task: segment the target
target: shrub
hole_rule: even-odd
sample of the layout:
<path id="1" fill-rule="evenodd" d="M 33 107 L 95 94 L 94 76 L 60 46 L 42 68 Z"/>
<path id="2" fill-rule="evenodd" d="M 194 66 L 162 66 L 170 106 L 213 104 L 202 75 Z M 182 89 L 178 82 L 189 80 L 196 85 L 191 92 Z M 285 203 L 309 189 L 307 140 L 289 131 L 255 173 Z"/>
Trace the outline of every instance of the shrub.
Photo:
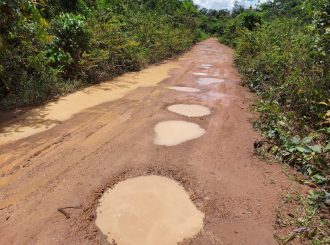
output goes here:
<path id="1" fill-rule="evenodd" d="M 289 19 L 279 19 L 263 26 L 254 32 L 247 31 L 239 38 L 236 53 L 236 60 L 240 70 L 244 77 L 244 81 L 253 89 L 261 93 L 266 98 L 272 101 L 276 101 L 289 110 L 293 110 L 301 117 L 311 122 L 315 122 L 319 120 L 319 115 L 324 113 L 324 108 L 318 104 L 329 97 L 329 89 L 327 80 L 324 76 L 326 72 L 326 66 L 314 57 L 321 57 L 319 47 L 315 45 L 315 37 L 309 33 L 308 29 L 302 26 L 298 21 Z"/>
<path id="2" fill-rule="evenodd" d="M 253 10 L 248 10 L 239 14 L 234 18 L 231 19 L 227 21 L 226 26 L 222 29 L 224 29 L 223 33 L 221 33 L 220 37 L 220 41 L 224 42 L 224 43 L 234 47 L 237 45 L 237 41 L 240 36 L 242 31 L 247 30 L 253 31 L 255 29 L 262 23 L 261 14 Z"/>
<path id="3" fill-rule="evenodd" d="M 71 13 L 62 13 L 54 19 L 52 24 L 51 33 L 53 33 L 53 39 L 49 47 L 49 58 L 51 62 L 58 66 L 63 64 L 68 71 L 68 72 L 75 73 L 72 70 L 76 69 L 78 65 L 83 52 L 87 51 L 89 46 L 90 34 L 87 28 L 86 22 L 84 17 L 80 15 L 76 15 Z"/>
<path id="4" fill-rule="evenodd" d="M 94 30 L 94 34 L 91 40 L 91 52 L 84 56 L 84 63 L 86 73 L 89 77 L 89 81 L 100 81 L 121 73 L 125 71 L 135 71 L 160 60 L 174 56 L 190 47 L 194 42 L 196 37 L 193 31 L 184 27 L 174 27 L 167 16 L 160 16 L 153 12 L 149 13 L 141 12 L 129 12 L 119 15 L 113 15 L 102 8 L 93 18 L 89 23 L 89 28 Z"/>
<path id="5" fill-rule="evenodd" d="M 49 62 L 45 51 L 48 35 L 45 30 L 48 24 L 46 20 L 42 17 L 34 4 L 29 1 L 22 1 L 14 3 L 12 2 L 1 4 L 1 12 L 8 14 L 1 19 L 6 23 L 1 27 L 0 64 L 1 72 L 0 81 L 0 103 L 2 108 L 10 108 L 14 106 L 18 106 L 31 104 L 43 101 L 52 93 L 56 93 L 53 88 L 55 83 L 58 81 L 57 76 L 59 70 L 49 66 Z"/>

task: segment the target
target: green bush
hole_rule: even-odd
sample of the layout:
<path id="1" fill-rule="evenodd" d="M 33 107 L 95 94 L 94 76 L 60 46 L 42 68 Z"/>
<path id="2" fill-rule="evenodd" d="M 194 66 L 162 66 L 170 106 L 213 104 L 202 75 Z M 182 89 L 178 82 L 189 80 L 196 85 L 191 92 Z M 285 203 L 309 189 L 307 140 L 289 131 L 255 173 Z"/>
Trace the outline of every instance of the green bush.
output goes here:
<path id="1" fill-rule="evenodd" d="M 293 110 L 301 117 L 309 121 L 313 124 L 320 120 L 319 116 L 325 113 L 325 108 L 319 104 L 329 98 L 329 85 L 325 75 L 327 71 L 327 67 L 319 59 L 322 55 L 322 51 L 315 44 L 316 40 L 315 36 L 311 35 L 309 29 L 302 26 L 297 20 L 287 19 L 279 19 L 264 25 L 254 32 L 245 31 L 238 40 L 236 52 L 236 61 L 240 70 L 244 77 L 244 82 L 253 89 L 259 92 L 266 98 L 271 101 L 275 101 L 288 110 Z"/>
<path id="2" fill-rule="evenodd" d="M 93 18 L 90 22 L 89 28 L 93 30 L 94 34 L 91 40 L 91 52 L 85 55 L 83 59 L 86 73 L 90 81 L 101 81 L 126 71 L 135 71 L 140 69 L 151 63 L 174 56 L 190 47 L 197 38 L 191 30 L 184 27 L 174 27 L 170 19 L 166 16 L 160 16 L 153 12 L 148 13 L 142 12 L 127 12 L 124 14 L 114 15 L 109 12 L 104 12 L 104 6 Z"/>
<path id="3" fill-rule="evenodd" d="M 6 24 L 1 26 L 0 65 L 1 69 L 0 84 L 0 102 L 1 108 L 12 108 L 10 107 L 39 103 L 47 98 L 51 94 L 57 93 L 54 88 L 58 80 L 57 75 L 59 70 L 50 66 L 48 58 L 45 53 L 48 35 L 45 30 L 47 26 L 47 21 L 43 18 L 34 4 L 29 1 L 21 1 L 15 4 L 12 2 L 5 3 L 1 5 L 1 13 L 8 13 L 0 19 Z"/>
<path id="4" fill-rule="evenodd" d="M 223 29 L 223 33 L 220 34 L 220 41 L 233 47 L 237 46 L 237 40 L 240 36 L 241 34 L 244 30 L 248 30 L 252 31 L 258 27 L 261 23 L 262 21 L 261 16 L 262 15 L 254 10 L 246 10 L 235 17 L 227 21 L 225 26 Z"/>
<path id="5" fill-rule="evenodd" d="M 260 95 L 261 99 L 256 107 L 261 117 L 256 124 L 257 128 L 264 132 L 274 145 L 267 150 L 280 160 L 290 164 L 301 171 L 329 192 L 330 172 L 330 99 L 329 53 L 330 35 L 329 31 L 330 3 L 324 0 L 289 1 L 275 0 L 274 3 L 268 3 L 257 10 L 257 17 L 250 18 L 251 10 L 244 11 L 228 22 L 225 35 L 221 38 L 235 47 L 235 61 L 242 76 L 243 83 Z M 281 8 L 286 8 L 294 5 L 294 9 L 288 8 L 286 12 Z M 251 26 L 251 20 L 255 23 Z"/>
<path id="6" fill-rule="evenodd" d="M 50 61 L 56 65 L 64 65 L 66 69 L 73 69 L 77 67 L 82 55 L 89 47 L 90 34 L 87 28 L 86 22 L 84 17 L 80 15 L 76 15 L 71 13 L 62 13 L 54 19 L 51 29 L 51 33 L 54 35 L 51 44 L 49 45 L 49 49 L 48 53 Z"/>

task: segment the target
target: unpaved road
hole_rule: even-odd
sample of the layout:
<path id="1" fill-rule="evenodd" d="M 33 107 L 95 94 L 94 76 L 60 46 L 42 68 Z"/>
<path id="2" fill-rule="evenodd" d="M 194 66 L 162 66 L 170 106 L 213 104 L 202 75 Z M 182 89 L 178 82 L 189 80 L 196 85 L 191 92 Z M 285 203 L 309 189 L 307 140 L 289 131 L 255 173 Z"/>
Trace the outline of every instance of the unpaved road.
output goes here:
<path id="1" fill-rule="evenodd" d="M 204 213 L 204 229 L 195 238 L 185 240 L 184 244 L 277 244 L 273 237 L 276 214 L 276 210 L 282 195 L 286 193 L 290 183 L 281 171 L 280 166 L 263 162 L 254 156 L 253 142 L 259 137 L 251 126 L 252 114 L 249 109 L 254 97 L 242 86 L 237 72 L 233 65 L 233 50 L 211 39 L 200 43 L 180 58 L 169 71 L 168 78 L 150 87 L 139 87 L 124 94 L 123 97 L 85 109 L 45 131 L 20 139 L 13 137 L 16 141 L 0 145 L 0 244 L 106 244 L 106 239 L 95 225 L 96 206 L 99 198 L 105 189 L 126 178 L 144 175 L 160 175 L 169 177 L 181 183 L 198 209 Z M 200 125 L 206 131 L 202 137 L 173 146 L 154 145 L 154 125 L 165 120 L 183 120 Z M 202 105 L 211 109 L 211 114 L 203 117 L 190 118 L 168 111 L 166 106 L 181 103 Z M 202 92 L 190 93 L 171 90 L 167 86 L 183 86 L 199 88 Z M 202 77 L 224 79 L 222 83 L 208 84 L 198 83 L 197 80 Z M 68 207 L 76 207 L 64 209 L 68 219 L 57 209 Z M 19 123 L 15 122 L 16 130 L 19 134 Z M 156 67 L 168 66 L 168 64 L 161 64 Z M 212 67 L 201 67 L 210 63 Z"/>

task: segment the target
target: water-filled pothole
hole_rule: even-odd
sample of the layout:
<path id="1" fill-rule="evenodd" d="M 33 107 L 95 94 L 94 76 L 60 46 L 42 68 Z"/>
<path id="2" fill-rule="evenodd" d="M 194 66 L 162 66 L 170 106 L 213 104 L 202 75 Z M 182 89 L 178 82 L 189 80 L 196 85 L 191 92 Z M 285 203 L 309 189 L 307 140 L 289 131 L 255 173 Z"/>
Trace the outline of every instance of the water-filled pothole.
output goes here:
<path id="1" fill-rule="evenodd" d="M 199 78 L 197 82 L 202 85 L 207 85 L 217 83 L 223 83 L 226 81 L 222 79 L 212 78 Z"/>
<path id="2" fill-rule="evenodd" d="M 200 92 L 200 89 L 189 87 L 188 87 L 172 86 L 167 88 L 169 89 L 178 91 L 187 92 L 194 92 L 192 93 Z"/>
<path id="3" fill-rule="evenodd" d="M 228 97 L 228 95 L 222 93 L 211 91 L 209 91 L 209 92 L 201 94 L 200 95 L 199 97 L 205 100 L 217 100 Z"/>
<path id="4" fill-rule="evenodd" d="M 198 76 L 207 76 L 208 74 L 207 73 L 199 72 L 196 72 L 192 73 L 193 75 Z"/>
<path id="5" fill-rule="evenodd" d="M 204 106 L 192 104 L 177 104 L 169 106 L 168 105 L 167 109 L 172 112 L 173 112 L 189 117 L 199 117 L 209 115 L 211 112 L 209 108 Z"/>
<path id="6" fill-rule="evenodd" d="M 201 65 L 203 69 L 204 68 L 208 69 L 212 67 L 214 65 L 208 64 L 203 64 Z"/>
<path id="7" fill-rule="evenodd" d="M 97 217 L 95 222 L 98 228 L 106 235 L 109 242 L 115 240 L 117 244 L 122 245 L 134 244 L 139 245 L 155 245 L 153 244 L 165 245 L 176 244 L 186 238 L 190 238 L 197 234 L 203 227 L 203 222 L 204 214 L 198 210 L 192 202 L 182 186 L 175 181 L 165 177 L 152 175 L 133 178 L 120 182 L 102 196 L 100 200 L 100 204 L 96 211 Z"/>
<path id="8" fill-rule="evenodd" d="M 154 143 L 158 145 L 174 146 L 187 141 L 201 137 L 206 131 L 197 124 L 184 121 L 172 120 L 170 121 L 164 121 L 157 124 L 154 129 L 155 133 Z"/>

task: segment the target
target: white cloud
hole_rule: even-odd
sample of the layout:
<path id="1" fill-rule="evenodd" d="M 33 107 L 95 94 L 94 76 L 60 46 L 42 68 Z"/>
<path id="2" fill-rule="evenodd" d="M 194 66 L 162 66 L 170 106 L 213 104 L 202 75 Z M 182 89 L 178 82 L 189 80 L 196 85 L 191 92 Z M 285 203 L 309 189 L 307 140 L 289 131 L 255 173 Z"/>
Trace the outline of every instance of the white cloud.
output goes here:
<path id="1" fill-rule="evenodd" d="M 194 3 L 201 7 L 202 7 L 210 9 L 230 9 L 234 6 L 233 5 L 234 0 L 194 0 Z"/>
<path id="2" fill-rule="evenodd" d="M 201 7 L 209 9 L 232 9 L 234 5 L 235 0 L 193 0 L 195 4 Z M 269 0 L 239 0 L 238 2 L 242 5 L 249 7 L 248 6 L 257 4 L 259 2 L 266 2 Z"/>

